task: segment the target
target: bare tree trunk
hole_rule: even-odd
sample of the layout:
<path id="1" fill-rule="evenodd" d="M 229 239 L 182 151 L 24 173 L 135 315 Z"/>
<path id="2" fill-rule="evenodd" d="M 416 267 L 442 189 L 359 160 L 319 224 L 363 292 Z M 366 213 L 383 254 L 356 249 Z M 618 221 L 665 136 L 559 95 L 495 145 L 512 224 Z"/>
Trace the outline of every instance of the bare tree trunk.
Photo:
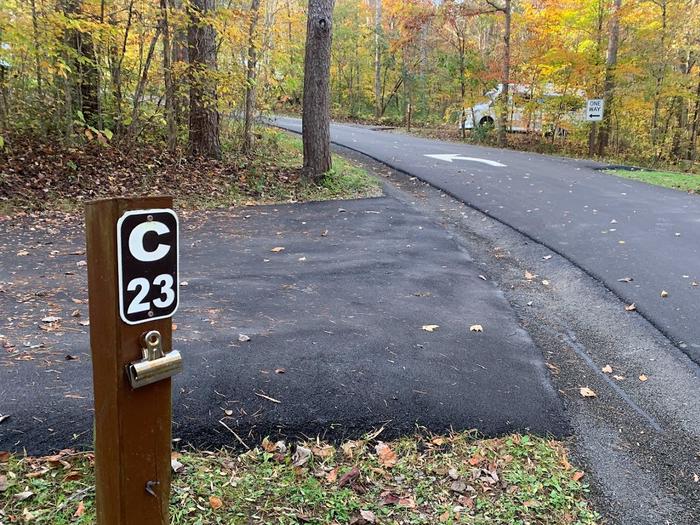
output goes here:
<path id="1" fill-rule="evenodd" d="M 140 78 L 135 91 L 133 102 L 131 123 L 127 134 L 133 137 L 138 127 L 139 110 L 141 105 L 150 67 L 158 39 L 161 33 L 161 28 L 159 25 L 156 32 L 153 36 L 151 41 L 145 62 L 142 69 Z"/>
<path id="2" fill-rule="evenodd" d="M 127 20 L 121 45 L 121 49 L 118 50 L 115 45 L 110 45 L 109 53 L 110 59 L 110 72 L 113 95 L 115 99 L 116 111 L 116 127 L 115 132 L 119 135 L 123 134 L 124 128 L 122 114 L 123 95 L 122 86 L 122 66 L 126 50 L 129 35 L 131 28 L 133 17 L 133 10 L 134 0 L 130 0 L 127 12 Z M 109 22 L 112 27 L 118 28 L 118 22 L 114 15 L 109 15 Z"/>
<path id="3" fill-rule="evenodd" d="M 374 74 L 375 117 L 380 118 L 383 112 L 382 103 L 382 91 L 381 56 L 382 34 L 382 0 L 375 0 L 375 33 L 374 37 L 375 41 Z"/>
<path id="4" fill-rule="evenodd" d="M 700 73 L 698 76 L 698 82 L 696 90 L 696 97 L 691 134 L 689 145 L 689 158 L 694 162 L 697 158 L 697 146 L 698 136 L 700 129 Z"/>
<path id="5" fill-rule="evenodd" d="M 8 105 L 9 103 L 7 95 L 6 76 L 7 69 L 3 66 L 0 66 L 0 129 L 4 129 L 8 127 L 7 122 L 8 116 L 10 112 Z"/>
<path id="6" fill-rule="evenodd" d="M 596 67 L 601 63 L 600 58 L 601 54 L 604 13 L 603 0 L 598 0 L 597 7 L 596 32 Z M 588 139 L 588 153 L 590 157 L 594 156 L 596 149 L 597 134 L 598 126 L 596 121 L 591 122 Z M 596 82 L 596 92 L 593 96 L 598 96 L 597 92 L 599 88 L 598 82 Z"/>
<path id="7" fill-rule="evenodd" d="M 35 61 L 37 88 L 38 95 L 40 100 L 43 100 L 43 81 L 40 62 L 40 50 L 38 34 L 39 34 L 38 23 L 38 19 L 35 0 L 31 0 L 31 9 L 33 33 Z"/>
<path id="8" fill-rule="evenodd" d="M 170 33 L 169 14 L 169 5 L 168 0 L 160 0 L 161 18 L 161 24 L 163 36 L 163 72 L 165 88 L 165 108 L 167 128 L 167 143 L 168 151 L 172 152 L 176 151 L 177 145 L 177 123 L 175 117 L 175 109 L 174 105 L 175 99 L 174 87 L 172 75 L 172 50 Z"/>
<path id="9" fill-rule="evenodd" d="M 312 180 L 318 180 L 332 168 L 330 145 L 330 94 L 329 90 L 332 32 L 332 18 L 335 0 L 309 0 L 305 56 L 302 130 L 305 175 Z"/>
<path id="10" fill-rule="evenodd" d="M 77 72 L 77 81 L 72 87 L 77 92 L 71 98 L 73 105 L 78 105 L 71 110 L 81 110 L 87 124 L 98 125 L 98 70 L 94 60 L 95 56 L 93 39 L 91 34 L 75 28 L 65 29 L 64 38 L 66 45 L 75 50 L 75 60 L 69 59 L 69 63 L 72 70 Z M 65 0 L 62 6 L 65 17 L 71 18 L 81 13 L 81 0 Z"/>
<path id="11" fill-rule="evenodd" d="M 190 69 L 190 104 L 189 127 L 189 151 L 191 155 L 214 159 L 221 159 L 221 148 L 219 136 L 219 115 L 217 105 L 217 98 L 216 87 L 212 74 L 216 69 L 216 32 L 212 25 L 201 18 L 214 8 L 214 0 L 191 0 L 188 10 L 189 17 L 188 38 L 188 45 Z"/>
<path id="12" fill-rule="evenodd" d="M 465 50 L 464 48 L 465 44 L 464 39 L 460 36 L 459 40 L 460 48 L 459 70 L 460 78 L 460 92 L 461 96 L 460 101 L 460 122 L 461 136 L 463 140 L 466 139 L 466 114 L 465 103 L 466 89 L 465 68 L 466 70 L 465 61 Z"/>
<path id="13" fill-rule="evenodd" d="M 659 52 L 661 53 L 660 64 L 656 64 L 658 71 L 656 72 L 653 111 L 651 126 L 651 140 L 654 158 L 658 158 L 661 152 L 658 147 L 659 139 L 659 123 L 661 100 L 660 100 L 662 85 L 665 79 L 667 67 L 665 50 L 666 46 L 667 14 L 667 5 L 666 0 L 662 0 L 659 2 L 653 2 L 661 8 L 661 20 L 662 24 L 661 28 L 659 46 Z"/>
<path id="14" fill-rule="evenodd" d="M 250 154 L 253 149 L 253 137 L 252 130 L 255 106 L 256 92 L 256 74 L 257 60 L 256 37 L 256 28 L 259 16 L 260 0 L 251 0 L 250 15 L 250 22 L 248 34 L 248 49 L 246 79 L 245 107 L 244 112 L 243 147 L 244 154 Z"/>
<path id="15" fill-rule="evenodd" d="M 503 33 L 504 49 L 501 79 L 502 87 L 502 91 L 500 95 L 501 100 L 499 110 L 498 144 L 501 148 L 507 146 L 508 101 L 509 97 L 510 70 L 511 38 L 511 21 L 512 15 L 511 4 L 511 0 L 505 0 L 503 11 L 505 20 L 504 23 L 504 35 Z"/>
<path id="16" fill-rule="evenodd" d="M 613 8 L 610 20 L 610 31 L 607 56 L 606 61 L 606 69 L 604 87 L 604 96 L 605 100 L 603 121 L 599 131 L 598 142 L 598 155 L 603 156 L 608 145 L 611 128 L 615 85 L 616 84 L 615 75 L 619 45 L 619 14 L 622 4 L 622 0 L 613 0 Z"/>

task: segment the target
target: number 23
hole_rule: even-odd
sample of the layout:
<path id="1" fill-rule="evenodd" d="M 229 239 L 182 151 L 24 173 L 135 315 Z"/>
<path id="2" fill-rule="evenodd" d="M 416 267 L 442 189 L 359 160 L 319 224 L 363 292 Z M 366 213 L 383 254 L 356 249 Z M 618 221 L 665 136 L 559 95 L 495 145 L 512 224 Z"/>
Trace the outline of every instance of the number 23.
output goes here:
<path id="1" fill-rule="evenodd" d="M 137 313 L 150 310 L 150 302 L 142 302 L 149 293 L 151 284 L 146 278 L 135 278 L 128 283 L 127 290 L 131 292 L 138 290 L 136 297 L 130 303 L 127 310 L 128 314 Z M 153 279 L 153 286 L 160 286 L 160 297 L 153 300 L 153 305 L 158 308 L 167 308 L 175 301 L 175 291 L 173 290 L 174 278 L 169 274 L 161 274 Z M 165 294 L 165 298 L 161 297 Z"/>

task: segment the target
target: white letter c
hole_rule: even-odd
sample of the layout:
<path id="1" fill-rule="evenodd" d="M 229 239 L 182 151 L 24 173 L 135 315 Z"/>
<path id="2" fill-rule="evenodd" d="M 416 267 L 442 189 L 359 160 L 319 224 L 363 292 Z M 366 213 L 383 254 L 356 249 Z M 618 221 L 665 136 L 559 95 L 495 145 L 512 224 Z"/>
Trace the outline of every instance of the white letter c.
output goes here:
<path id="1" fill-rule="evenodd" d="M 133 229 L 129 236 L 129 249 L 132 255 L 137 259 L 144 262 L 150 262 L 158 260 L 164 257 L 170 250 L 170 245 L 160 243 L 154 251 L 147 251 L 144 246 L 144 238 L 145 234 L 152 231 L 162 235 L 170 232 L 170 229 L 163 223 L 155 221 L 148 221 L 140 224 Z"/>

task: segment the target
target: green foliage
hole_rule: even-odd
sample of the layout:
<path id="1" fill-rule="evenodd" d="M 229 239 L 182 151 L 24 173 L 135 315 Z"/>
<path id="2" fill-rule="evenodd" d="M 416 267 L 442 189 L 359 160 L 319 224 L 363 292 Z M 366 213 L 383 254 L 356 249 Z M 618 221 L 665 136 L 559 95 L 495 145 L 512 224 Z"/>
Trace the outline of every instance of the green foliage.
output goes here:
<path id="1" fill-rule="evenodd" d="M 608 173 L 622 177 L 640 181 L 659 186 L 676 189 L 693 193 L 700 193 L 700 175 L 688 173 L 642 170 L 619 169 L 617 170 L 608 170 Z"/>

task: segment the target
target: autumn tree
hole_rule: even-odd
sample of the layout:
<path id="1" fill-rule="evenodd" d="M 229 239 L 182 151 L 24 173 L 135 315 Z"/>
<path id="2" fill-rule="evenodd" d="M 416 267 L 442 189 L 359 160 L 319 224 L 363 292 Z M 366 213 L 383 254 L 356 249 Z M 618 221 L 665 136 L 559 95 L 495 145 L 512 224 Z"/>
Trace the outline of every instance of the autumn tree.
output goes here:
<path id="1" fill-rule="evenodd" d="M 207 18 L 214 8 L 214 0 L 192 0 L 188 8 L 189 20 L 188 34 L 189 74 L 190 78 L 189 105 L 189 151 L 191 155 L 214 159 L 221 159 L 220 129 L 215 73 L 217 65 L 216 31 L 211 23 Z"/>
<path id="2" fill-rule="evenodd" d="M 330 74 L 332 31 L 332 19 L 335 0 L 309 0 L 308 8 L 307 29 L 304 66 L 304 80 L 302 129 L 304 168 L 305 175 L 313 180 L 317 180 L 332 167 L 330 144 Z"/>
<path id="3" fill-rule="evenodd" d="M 251 0 L 251 5 L 249 10 L 248 47 L 246 70 L 246 80 L 244 110 L 243 153 L 249 154 L 252 152 L 253 146 L 252 124 L 254 118 L 256 91 L 257 46 L 256 37 L 260 6 L 260 0 Z"/>
<path id="4" fill-rule="evenodd" d="M 510 86 L 511 46 L 512 0 L 502 0 L 500 4 L 495 0 L 486 0 L 489 5 L 504 15 L 503 40 L 503 52 L 500 77 L 501 87 L 498 104 L 498 145 L 504 148 L 507 144 L 508 113 Z"/>
<path id="5" fill-rule="evenodd" d="M 604 92 L 604 119 L 598 137 L 598 154 L 602 156 L 607 148 L 611 131 L 616 78 L 615 79 L 618 55 L 620 26 L 620 11 L 622 4 L 622 0 L 613 0 L 613 5 L 609 23 L 610 29 L 608 44 L 605 75 Z"/>

